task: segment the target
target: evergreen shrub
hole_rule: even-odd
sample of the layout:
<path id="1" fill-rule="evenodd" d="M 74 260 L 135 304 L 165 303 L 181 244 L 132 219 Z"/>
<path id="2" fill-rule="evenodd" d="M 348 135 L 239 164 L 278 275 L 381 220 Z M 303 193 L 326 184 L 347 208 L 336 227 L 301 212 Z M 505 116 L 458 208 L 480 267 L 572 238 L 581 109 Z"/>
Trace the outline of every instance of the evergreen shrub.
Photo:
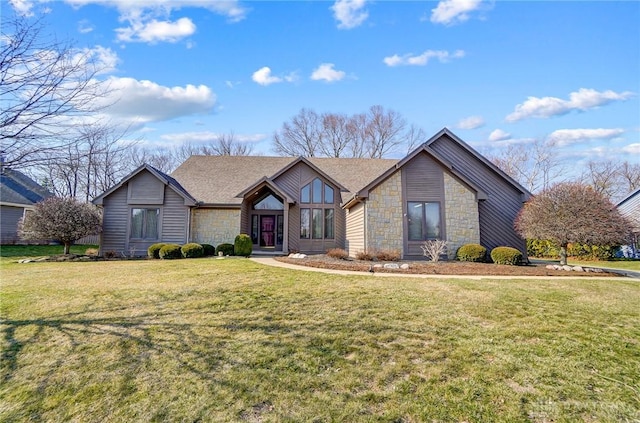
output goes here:
<path id="1" fill-rule="evenodd" d="M 234 251 L 235 255 L 239 256 L 243 256 L 247 257 L 251 255 L 253 246 L 253 243 L 250 236 L 246 234 L 240 234 L 235 238 L 234 247 Z"/>
<path id="2" fill-rule="evenodd" d="M 160 248 L 159 254 L 159 258 L 164 259 L 178 259 L 182 258 L 181 246 L 177 244 L 166 244 Z"/>
<path id="3" fill-rule="evenodd" d="M 155 243 L 157 244 L 153 244 L 148 248 L 147 252 L 149 258 L 159 259 L 160 258 L 159 253 L 161 248 L 167 244 L 164 243 Z"/>
<path id="4" fill-rule="evenodd" d="M 219 244 L 216 248 L 215 253 L 218 256 L 220 252 L 224 253 L 221 255 L 226 256 L 230 256 L 234 255 L 234 245 L 229 243 L 221 243 L 223 244 Z"/>
<path id="5" fill-rule="evenodd" d="M 198 258 L 204 256 L 204 250 L 203 246 L 197 243 L 187 243 L 181 247 L 181 251 L 182 257 L 187 258 Z"/>
<path id="6" fill-rule="evenodd" d="M 514 248 L 502 246 L 494 248 L 491 252 L 491 258 L 493 262 L 497 264 L 510 265 L 523 265 L 523 257 L 522 253 L 518 250 Z"/>
<path id="7" fill-rule="evenodd" d="M 203 248 L 204 254 L 205 257 L 212 256 L 214 256 L 216 253 L 216 249 L 213 245 L 209 244 L 201 244 Z"/>
<path id="8" fill-rule="evenodd" d="M 485 262 L 487 254 L 487 249 L 480 244 L 470 243 L 471 244 L 466 244 L 459 247 L 456 253 L 456 259 L 460 261 L 469 262 Z"/>

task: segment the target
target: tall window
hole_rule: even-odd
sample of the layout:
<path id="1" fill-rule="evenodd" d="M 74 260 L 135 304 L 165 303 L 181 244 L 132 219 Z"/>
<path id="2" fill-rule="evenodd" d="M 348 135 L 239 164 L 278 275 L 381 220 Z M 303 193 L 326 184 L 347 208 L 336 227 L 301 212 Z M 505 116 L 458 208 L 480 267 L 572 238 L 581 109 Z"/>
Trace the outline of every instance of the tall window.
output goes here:
<path id="1" fill-rule="evenodd" d="M 160 210 L 157 208 L 133 208 L 131 216 L 131 238 L 134 239 L 155 240 L 159 239 L 159 214 Z"/>
<path id="2" fill-rule="evenodd" d="M 300 233 L 300 237 L 304 239 L 334 239 L 334 189 L 330 186 L 318 178 L 315 179 L 300 189 L 300 203 L 312 205 L 312 207 L 304 208 L 300 208 L 300 220 L 301 226 Z"/>
<path id="3" fill-rule="evenodd" d="M 439 239 L 441 235 L 440 208 L 440 204 L 436 202 L 407 202 L 408 236 L 410 241 L 421 241 L 433 239 Z"/>

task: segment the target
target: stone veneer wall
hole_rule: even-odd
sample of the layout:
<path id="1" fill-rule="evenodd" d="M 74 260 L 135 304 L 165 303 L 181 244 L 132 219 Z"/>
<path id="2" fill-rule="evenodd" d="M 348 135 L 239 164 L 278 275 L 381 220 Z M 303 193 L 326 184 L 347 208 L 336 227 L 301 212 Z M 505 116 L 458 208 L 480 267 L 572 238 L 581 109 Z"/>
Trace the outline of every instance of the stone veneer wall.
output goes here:
<path id="1" fill-rule="evenodd" d="M 367 234 L 366 239 L 366 245 L 367 251 L 380 250 L 396 250 L 403 254 L 403 216 L 401 171 L 397 171 L 370 192 L 366 204 L 366 218 L 365 216 Z"/>
<path id="2" fill-rule="evenodd" d="M 192 213 L 191 230 L 191 242 L 206 243 L 216 246 L 222 243 L 229 243 L 233 244 L 236 236 L 240 233 L 240 209 L 206 209 L 194 209 Z"/>
<path id="3" fill-rule="evenodd" d="M 479 243 L 480 237 L 478 204 L 475 198 L 475 194 L 456 179 L 445 172 L 444 177 L 445 203 L 445 221 L 448 246 L 448 255 L 449 259 L 453 259 L 458 248 L 463 245 L 469 243 Z"/>

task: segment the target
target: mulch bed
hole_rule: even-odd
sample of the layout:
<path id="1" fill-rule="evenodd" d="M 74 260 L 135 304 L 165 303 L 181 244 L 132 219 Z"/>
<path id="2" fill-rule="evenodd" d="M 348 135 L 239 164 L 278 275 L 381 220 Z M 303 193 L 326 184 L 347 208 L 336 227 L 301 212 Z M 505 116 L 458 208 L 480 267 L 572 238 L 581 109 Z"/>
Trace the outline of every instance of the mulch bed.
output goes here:
<path id="1" fill-rule="evenodd" d="M 401 261 L 394 263 L 401 264 L 405 263 L 409 264 L 409 269 L 389 269 L 378 267 L 374 268 L 374 272 L 389 273 L 422 274 L 492 276 L 558 276 L 603 277 L 620 276 L 614 273 L 605 272 L 597 273 L 547 269 L 545 265 L 533 264 L 518 266 L 499 265 L 486 263 L 479 263 L 452 261 L 443 261 L 435 263 L 423 261 Z M 276 260 L 287 263 L 319 268 L 355 271 L 370 272 L 373 265 L 386 263 L 354 260 L 344 260 L 332 258 L 326 255 L 311 255 L 304 258 L 277 257 Z"/>

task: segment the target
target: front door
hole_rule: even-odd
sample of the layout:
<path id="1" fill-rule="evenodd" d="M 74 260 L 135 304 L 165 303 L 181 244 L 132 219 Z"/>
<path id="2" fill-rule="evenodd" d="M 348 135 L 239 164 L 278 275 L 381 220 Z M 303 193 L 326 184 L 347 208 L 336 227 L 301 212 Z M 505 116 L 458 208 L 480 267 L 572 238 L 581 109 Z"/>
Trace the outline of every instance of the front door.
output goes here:
<path id="1" fill-rule="evenodd" d="M 275 247 L 276 243 L 276 215 L 260 215 L 260 246 L 263 247 L 271 248 Z"/>

